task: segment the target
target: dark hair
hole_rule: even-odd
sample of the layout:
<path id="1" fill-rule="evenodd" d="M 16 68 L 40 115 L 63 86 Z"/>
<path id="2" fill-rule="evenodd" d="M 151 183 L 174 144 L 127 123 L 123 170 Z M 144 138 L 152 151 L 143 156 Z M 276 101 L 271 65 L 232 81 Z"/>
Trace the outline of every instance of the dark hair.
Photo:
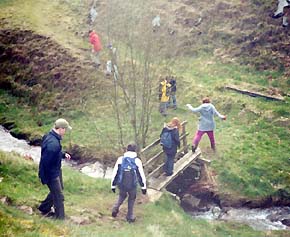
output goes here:
<path id="1" fill-rule="evenodd" d="M 137 148 L 137 147 L 136 143 L 132 142 L 130 143 L 129 143 L 127 147 L 127 151 L 131 151 L 136 152 Z"/>
<path id="2" fill-rule="evenodd" d="M 210 103 L 210 99 L 208 97 L 204 97 L 206 98 L 203 98 L 202 103 Z"/>

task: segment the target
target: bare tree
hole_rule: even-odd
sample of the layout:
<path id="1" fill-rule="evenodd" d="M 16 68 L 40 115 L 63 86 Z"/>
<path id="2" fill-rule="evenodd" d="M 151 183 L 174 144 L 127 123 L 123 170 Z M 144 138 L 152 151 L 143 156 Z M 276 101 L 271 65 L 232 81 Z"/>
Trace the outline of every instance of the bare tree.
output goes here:
<path id="1" fill-rule="evenodd" d="M 168 62 L 172 62 L 172 58 L 175 53 L 172 46 L 176 40 L 174 35 L 169 35 L 165 24 L 159 31 L 153 30 L 151 22 L 154 16 L 151 10 L 151 6 L 150 1 L 138 0 L 128 0 L 124 1 L 112 0 L 108 0 L 107 4 L 107 17 L 106 17 L 108 41 L 112 42 L 111 57 L 114 85 L 114 89 L 112 97 L 112 102 L 119 130 L 119 142 L 123 147 L 126 139 L 134 140 L 142 148 L 146 143 L 154 101 L 157 99 L 158 72 L 162 68 L 168 67 Z M 124 137 L 124 131 L 130 130 L 126 126 L 130 120 L 131 130 L 132 137 Z"/>

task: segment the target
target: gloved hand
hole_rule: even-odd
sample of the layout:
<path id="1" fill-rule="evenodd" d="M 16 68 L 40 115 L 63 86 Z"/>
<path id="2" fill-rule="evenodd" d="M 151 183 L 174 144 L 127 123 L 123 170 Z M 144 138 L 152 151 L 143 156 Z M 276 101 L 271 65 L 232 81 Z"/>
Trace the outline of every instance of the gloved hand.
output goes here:
<path id="1" fill-rule="evenodd" d="M 117 189 L 113 188 L 111 189 L 114 194 L 116 191 L 116 190 Z"/>
<path id="2" fill-rule="evenodd" d="M 147 191 L 147 189 L 141 189 L 143 195 L 146 195 Z"/>

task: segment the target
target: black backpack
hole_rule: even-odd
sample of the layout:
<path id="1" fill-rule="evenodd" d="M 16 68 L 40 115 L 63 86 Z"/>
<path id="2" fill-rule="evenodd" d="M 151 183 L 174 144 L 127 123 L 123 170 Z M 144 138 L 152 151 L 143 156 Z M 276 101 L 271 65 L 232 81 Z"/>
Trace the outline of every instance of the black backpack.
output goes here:
<path id="1" fill-rule="evenodd" d="M 120 167 L 120 171 L 118 179 L 118 182 L 117 182 L 120 189 L 128 191 L 133 189 L 137 187 L 137 172 L 136 174 L 137 166 L 135 160 L 136 158 L 123 157 L 122 159 L 122 163 Z"/>

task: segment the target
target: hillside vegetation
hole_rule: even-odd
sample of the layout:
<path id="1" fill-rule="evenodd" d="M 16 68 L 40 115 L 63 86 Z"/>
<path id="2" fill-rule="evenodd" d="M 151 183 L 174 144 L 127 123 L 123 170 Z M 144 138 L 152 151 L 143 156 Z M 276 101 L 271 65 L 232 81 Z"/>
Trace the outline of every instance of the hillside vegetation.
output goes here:
<path id="1" fill-rule="evenodd" d="M 68 236 L 72 237 L 77 236 L 96 236 L 100 237 L 117 236 L 179 236 L 183 237 L 194 236 L 207 237 L 216 236 L 237 236 L 260 237 L 264 236 L 281 237 L 286 237 L 289 231 L 266 231 L 268 232 L 255 231 L 244 225 L 234 223 L 208 222 L 204 220 L 193 220 L 190 216 L 185 214 L 179 206 L 177 202 L 168 195 L 164 195 L 160 200 L 154 203 L 148 202 L 147 197 L 139 195 L 135 206 L 135 210 L 137 221 L 133 224 L 129 224 L 125 221 L 126 211 L 126 204 L 121 209 L 119 215 L 116 219 L 111 217 L 111 208 L 117 196 L 110 191 L 110 185 L 108 180 L 90 178 L 68 167 L 63 168 L 65 204 L 67 220 L 63 221 L 58 221 L 42 217 L 37 210 L 37 206 L 47 193 L 47 188 L 39 183 L 37 176 L 37 165 L 29 161 L 27 161 L 15 154 L 5 154 L 0 151 L 0 195 L 1 199 L 0 206 L 0 235 L 9 237 L 48 236 Z"/>
<path id="2" fill-rule="evenodd" d="M 110 43 L 117 47 L 121 58 L 120 68 L 124 73 L 129 60 L 125 50 L 127 39 L 139 39 L 133 47 L 141 52 L 151 50 L 157 55 L 152 63 L 155 75 L 159 74 L 164 75 L 173 74 L 177 77 L 178 93 L 178 110 L 169 110 L 169 116 L 165 118 L 158 113 L 158 79 L 156 75 L 156 91 L 153 111 L 147 139 L 147 144 L 158 137 L 163 123 L 176 116 L 189 121 L 187 130 L 192 138 L 199 118 L 188 112 L 183 105 L 190 103 L 194 106 L 199 105 L 202 97 L 206 95 L 210 96 L 217 109 L 228 117 L 226 122 L 217 121 L 216 135 L 218 154 L 213 154 L 209 151 L 207 138 L 203 139 L 200 146 L 204 157 L 212 160 L 211 170 L 215 174 L 220 196 L 235 198 L 265 199 L 270 197 L 273 203 L 283 205 L 289 204 L 290 189 L 289 148 L 290 143 L 289 136 L 289 30 L 283 29 L 279 24 L 279 20 L 274 20 L 269 16 L 276 6 L 276 1 L 202 1 L 129 1 L 106 0 L 96 2 L 98 17 L 93 26 L 101 36 L 103 47 L 101 58 L 103 65 L 110 57 L 106 46 Z M 28 139 L 35 144 L 39 143 L 41 136 L 50 129 L 56 117 L 66 117 L 74 127 L 72 133 L 64 139 L 64 146 L 75 159 L 98 160 L 110 166 L 122 150 L 120 142 L 117 124 L 112 106 L 113 82 L 112 78 L 104 76 L 103 69 L 95 70 L 90 60 L 90 48 L 87 37 L 89 9 L 93 1 L 85 0 L 54 0 L 50 1 L 38 0 L 1 0 L 0 5 L 0 86 L 0 121 L 16 136 Z M 234 84 L 240 87 L 271 94 L 284 96 L 285 101 L 275 101 L 251 97 L 226 90 L 224 85 Z M 158 13 L 161 17 L 161 28 L 156 32 L 148 32 L 151 26 L 151 20 Z M 129 117 L 125 122 L 124 141 L 130 141 L 133 137 Z M 144 48 L 147 42 L 152 48 Z M 144 39 L 146 31 L 149 38 Z"/>

